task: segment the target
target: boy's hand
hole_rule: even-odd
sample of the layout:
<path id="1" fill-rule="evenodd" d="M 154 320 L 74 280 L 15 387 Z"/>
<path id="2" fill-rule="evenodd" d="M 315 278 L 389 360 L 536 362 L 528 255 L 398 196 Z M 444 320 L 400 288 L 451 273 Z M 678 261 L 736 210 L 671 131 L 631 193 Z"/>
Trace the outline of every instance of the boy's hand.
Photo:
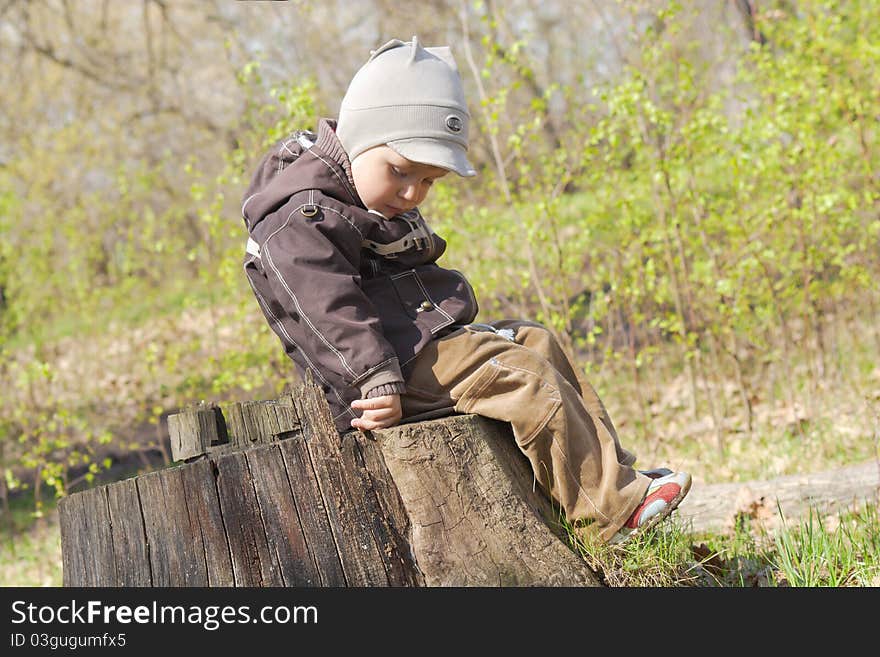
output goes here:
<path id="1" fill-rule="evenodd" d="M 400 394 L 393 394 L 378 397 L 361 399 L 353 401 L 351 405 L 353 409 L 360 409 L 364 411 L 361 418 L 356 418 L 351 421 L 352 427 L 363 431 L 391 427 L 398 423 L 402 417 Z"/>

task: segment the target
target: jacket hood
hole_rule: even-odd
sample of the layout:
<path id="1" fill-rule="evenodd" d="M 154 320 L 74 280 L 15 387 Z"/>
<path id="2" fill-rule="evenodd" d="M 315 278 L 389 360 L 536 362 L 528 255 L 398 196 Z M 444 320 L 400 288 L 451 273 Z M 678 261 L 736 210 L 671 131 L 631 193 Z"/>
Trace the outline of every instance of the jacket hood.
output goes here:
<path id="1" fill-rule="evenodd" d="M 299 192 L 310 189 L 320 189 L 325 193 L 345 203 L 363 207 L 354 186 L 349 159 L 335 133 L 335 121 L 328 119 L 320 119 L 317 133 L 303 130 L 297 131 L 273 145 L 263 156 L 243 197 L 242 216 L 250 234 L 262 219 L 284 205 L 290 197 Z"/>

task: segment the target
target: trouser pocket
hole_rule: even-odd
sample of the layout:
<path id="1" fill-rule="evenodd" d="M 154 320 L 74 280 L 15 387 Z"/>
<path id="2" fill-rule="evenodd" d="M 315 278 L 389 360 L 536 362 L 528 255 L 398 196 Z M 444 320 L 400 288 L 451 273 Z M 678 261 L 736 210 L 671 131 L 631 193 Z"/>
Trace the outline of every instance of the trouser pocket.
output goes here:
<path id="1" fill-rule="evenodd" d="M 492 357 L 476 373 L 474 380 L 457 401 L 456 408 L 463 412 L 474 413 L 511 423 L 517 443 L 522 447 L 526 446 L 546 425 L 560 407 L 561 401 L 558 388 L 536 371 Z"/>

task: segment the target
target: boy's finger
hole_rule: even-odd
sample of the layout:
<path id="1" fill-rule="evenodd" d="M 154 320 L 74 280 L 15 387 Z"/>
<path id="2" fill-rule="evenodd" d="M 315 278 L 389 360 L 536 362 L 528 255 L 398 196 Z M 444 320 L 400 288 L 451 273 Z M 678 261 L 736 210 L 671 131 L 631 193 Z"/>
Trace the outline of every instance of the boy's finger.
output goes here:
<path id="1" fill-rule="evenodd" d="M 382 408 L 386 405 L 381 400 L 381 398 L 371 398 L 369 399 L 362 399 L 354 400 L 351 405 L 354 408 L 366 410 Z"/>
<path id="2" fill-rule="evenodd" d="M 375 415 L 363 416 L 361 418 L 352 420 L 351 425 L 355 428 L 363 430 L 370 430 L 390 427 L 398 423 L 401 418 L 396 414 L 390 414 L 379 417 Z"/>
<path id="3" fill-rule="evenodd" d="M 373 420 L 373 421 L 386 419 L 393 416 L 395 412 L 393 408 L 380 408 L 382 409 L 366 410 L 362 415 L 362 419 Z"/>
<path id="4" fill-rule="evenodd" d="M 356 399 L 351 404 L 352 407 L 365 409 L 374 408 L 382 408 L 394 406 L 395 401 L 398 397 L 395 395 L 385 395 L 376 397 Z"/>

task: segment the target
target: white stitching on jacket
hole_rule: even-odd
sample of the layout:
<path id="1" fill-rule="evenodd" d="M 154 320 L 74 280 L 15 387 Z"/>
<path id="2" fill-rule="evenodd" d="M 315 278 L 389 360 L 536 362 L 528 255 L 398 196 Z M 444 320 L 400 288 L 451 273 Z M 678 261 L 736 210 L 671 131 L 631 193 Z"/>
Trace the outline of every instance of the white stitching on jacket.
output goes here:
<path id="1" fill-rule="evenodd" d="M 392 361 L 397 359 L 397 356 L 394 356 L 375 366 L 364 373 L 355 379 L 352 383 L 354 385 L 368 377 L 372 373 L 381 368 Z"/>
<path id="2" fill-rule="evenodd" d="M 284 168 L 283 163 L 283 159 L 281 155 L 285 150 L 296 158 L 298 156 L 287 146 L 295 139 L 290 138 L 281 142 L 281 147 L 278 152 L 278 169 L 276 175 L 280 175 Z"/>
<path id="3" fill-rule="evenodd" d="M 443 315 L 448 321 L 440 324 L 432 329 L 431 330 L 432 334 L 444 328 L 454 322 L 454 318 L 441 308 L 439 304 L 435 303 L 428 293 L 424 285 L 414 268 L 391 276 L 389 277 L 393 280 L 397 280 L 409 275 L 413 276 L 414 279 L 421 290 L 425 298 L 433 305 L 435 309 Z"/>
<path id="4" fill-rule="evenodd" d="M 317 329 L 309 318 L 303 311 L 296 296 L 283 277 L 278 269 L 275 265 L 269 249 L 269 242 L 280 231 L 289 226 L 291 219 L 295 213 L 305 205 L 303 205 L 291 212 L 286 222 L 277 229 L 267 238 L 262 247 L 261 254 L 272 269 L 280 282 L 293 301 L 297 311 L 311 329 L 320 339 L 337 357 L 347 372 L 354 378 L 356 375 L 354 371 L 348 363 L 343 354 L 333 346 L 321 332 Z"/>
<path id="5" fill-rule="evenodd" d="M 251 280 L 246 271 L 248 265 L 254 263 L 254 257 L 244 263 L 246 277 L 259 303 L 266 313 L 278 327 L 285 337 L 299 352 L 307 362 L 309 366 L 315 373 L 318 378 L 329 388 L 340 403 L 353 418 L 357 416 L 350 407 L 340 396 L 336 388 L 323 377 L 320 370 L 308 356 L 308 355 L 288 333 L 282 323 L 272 311 L 270 307 L 259 293 Z M 335 417 L 334 420 L 346 413 L 344 412 Z"/>
<path id="6" fill-rule="evenodd" d="M 343 213 L 331 207 L 325 206 L 319 204 L 313 203 L 308 203 L 300 206 L 296 209 L 300 209 L 306 205 L 311 205 L 315 207 L 330 211 L 335 213 L 345 220 L 354 231 L 363 239 L 363 234 L 359 228 Z"/>
<path id="7" fill-rule="evenodd" d="M 244 214 L 247 203 L 262 192 L 256 192 L 250 196 L 243 202 L 241 210 L 242 217 L 245 218 Z"/>
<path id="8" fill-rule="evenodd" d="M 421 279 L 415 270 L 413 270 L 413 275 L 417 283 L 421 289 L 424 295 L 433 306 L 439 312 L 451 322 L 453 322 L 454 318 L 446 312 L 430 297 L 428 292 Z M 445 327 L 441 325 L 432 329 L 432 333 L 436 330 Z"/>
<path id="9" fill-rule="evenodd" d="M 334 208 L 313 203 L 312 202 L 298 206 L 297 210 L 309 205 L 336 213 L 338 215 L 345 220 L 352 229 L 363 239 L 363 232 L 353 223 L 349 217 Z M 258 192 L 247 199 L 242 207 L 242 215 L 244 218 L 244 207 L 250 200 L 263 192 Z"/>
<path id="10" fill-rule="evenodd" d="M 330 169 L 333 174 L 340 182 L 344 188 L 351 198 L 353 202 L 357 203 L 357 200 L 349 188 L 349 184 L 341 178 L 335 168 L 326 160 L 313 150 L 311 148 L 308 152 L 320 160 Z"/>

